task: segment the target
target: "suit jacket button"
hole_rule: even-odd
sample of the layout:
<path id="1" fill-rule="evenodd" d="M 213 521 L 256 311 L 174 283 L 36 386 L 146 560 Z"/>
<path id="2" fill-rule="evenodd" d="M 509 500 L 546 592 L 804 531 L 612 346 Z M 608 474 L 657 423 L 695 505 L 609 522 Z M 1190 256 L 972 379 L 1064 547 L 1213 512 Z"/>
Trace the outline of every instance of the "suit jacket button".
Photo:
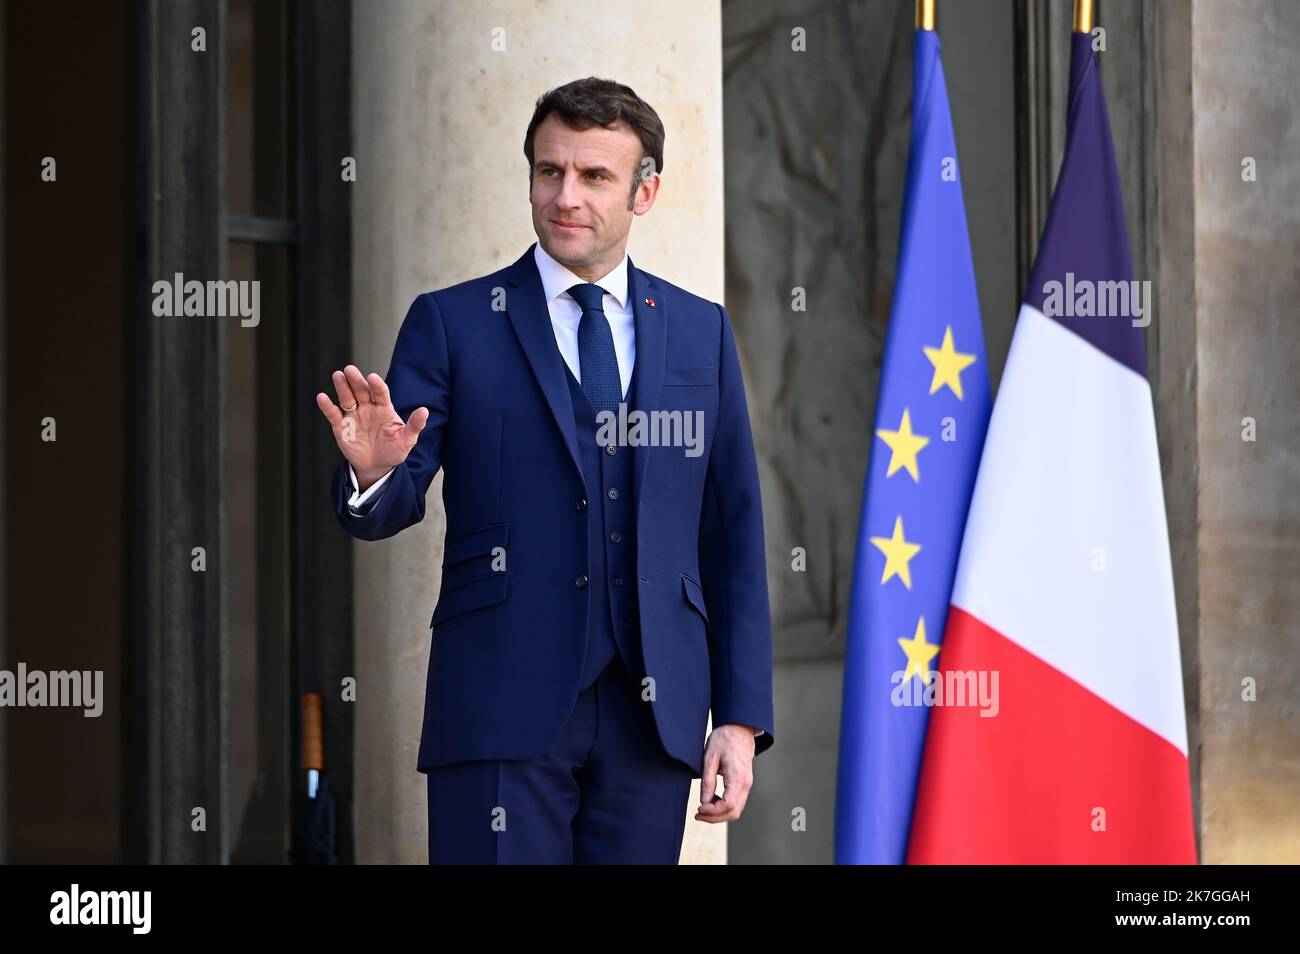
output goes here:
<path id="1" fill-rule="evenodd" d="M 607 496 L 608 495 L 609 499 L 614 500 L 618 499 L 619 493 L 616 488 L 609 488 Z"/>
<path id="2" fill-rule="evenodd" d="M 621 586 L 623 582 L 622 577 L 614 576 L 612 580 L 613 585 L 617 586 Z"/>
<path id="3" fill-rule="evenodd" d="M 617 450 L 616 445 L 612 444 L 606 445 L 606 453 L 611 456 L 615 455 Z"/>
<path id="4" fill-rule="evenodd" d="M 587 507 L 587 501 L 585 497 L 579 497 L 576 502 L 576 509 L 580 512 L 584 511 Z"/>
<path id="5" fill-rule="evenodd" d="M 588 582 L 588 577 L 585 575 L 580 575 L 576 577 L 575 582 L 576 587 L 580 589 L 585 587 Z"/>

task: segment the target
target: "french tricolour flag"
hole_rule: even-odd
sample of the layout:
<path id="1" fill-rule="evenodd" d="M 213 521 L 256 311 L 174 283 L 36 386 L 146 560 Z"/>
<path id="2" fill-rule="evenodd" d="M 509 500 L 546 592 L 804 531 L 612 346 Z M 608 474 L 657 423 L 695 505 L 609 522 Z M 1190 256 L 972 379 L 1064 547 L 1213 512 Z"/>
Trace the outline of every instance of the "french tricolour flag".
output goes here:
<path id="1" fill-rule="evenodd" d="M 942 673 L 997 672 L 1000 698 L 996 709 L 940 705 L 931 712 L 909 843 L 911 863 L 1196 863 L 1184 707 L 1172 574 L 1152 401 L 1133 280 L 1122 201 L 1098 63 L 1087 34 L 1073 35 L 1067 140 L 1059 179 L 991 418 L 965 530 L 938 667 Z"/>

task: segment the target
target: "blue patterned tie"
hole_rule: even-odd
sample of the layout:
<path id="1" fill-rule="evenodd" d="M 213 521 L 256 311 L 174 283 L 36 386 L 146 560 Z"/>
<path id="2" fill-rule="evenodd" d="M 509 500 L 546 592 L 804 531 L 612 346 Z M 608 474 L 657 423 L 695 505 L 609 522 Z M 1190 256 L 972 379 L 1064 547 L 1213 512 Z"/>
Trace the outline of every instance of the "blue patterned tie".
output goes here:
<path id="1" fill-rule="evenodd" d="M 621 382 L 612 332 L 601 302 L 606 291 L 600 286 L 588 282 L 570 287 L 567 292 L 581 305 L 582 313 L 577 335 L 579 352 L 580 384 L 595 411 L 606 410 L 616 412 L 622 393 Z"/>

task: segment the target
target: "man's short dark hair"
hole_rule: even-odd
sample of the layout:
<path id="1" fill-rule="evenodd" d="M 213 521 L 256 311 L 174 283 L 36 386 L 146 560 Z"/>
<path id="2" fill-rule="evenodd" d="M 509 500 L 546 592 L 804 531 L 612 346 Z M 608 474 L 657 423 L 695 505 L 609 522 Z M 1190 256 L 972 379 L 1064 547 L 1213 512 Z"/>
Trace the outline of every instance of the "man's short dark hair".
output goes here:
<path id="1" fill-rule="evenodd" d="M 642 156 L 635 166 L 629 202 L 646 173 L 662 172 L 663 167 L 664 127 L 655 110 L 636 95 L 630 87 L 606 79 L 588 77 L 576 80 L 546 92 L 538 100 L 525 136 L 524 151 L 528 162 L 530 183 L 533 175 L 534 157 L 533 141 L 536 129 L 552 113 L 572 129 L 581 131 L 598 125 L 610 129 L 620 120 L 624 121 L 639 138 L 642 146 Z M 647 171 L 646 157 L 654 163 Z"/>

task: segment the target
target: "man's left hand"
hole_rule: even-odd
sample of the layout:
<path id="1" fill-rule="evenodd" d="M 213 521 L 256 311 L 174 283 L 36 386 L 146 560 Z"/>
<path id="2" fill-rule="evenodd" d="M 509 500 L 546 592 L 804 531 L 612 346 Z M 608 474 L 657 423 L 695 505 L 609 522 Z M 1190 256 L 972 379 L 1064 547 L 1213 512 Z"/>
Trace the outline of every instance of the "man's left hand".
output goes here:
<path id="1" fill-rule="evenodd" d="M 734 723 L 714 727 L 706 743 L 701 780 L 701 804 L 695 816 L 696 820 L 713 823 L 737 820 L 743 811 L 753 782 L 752 764 L 755 751 L 755 728 Z M 717 777 L 720 773 L 723 779 L 724 793 L 721 797 L 716 794 Z"/>

